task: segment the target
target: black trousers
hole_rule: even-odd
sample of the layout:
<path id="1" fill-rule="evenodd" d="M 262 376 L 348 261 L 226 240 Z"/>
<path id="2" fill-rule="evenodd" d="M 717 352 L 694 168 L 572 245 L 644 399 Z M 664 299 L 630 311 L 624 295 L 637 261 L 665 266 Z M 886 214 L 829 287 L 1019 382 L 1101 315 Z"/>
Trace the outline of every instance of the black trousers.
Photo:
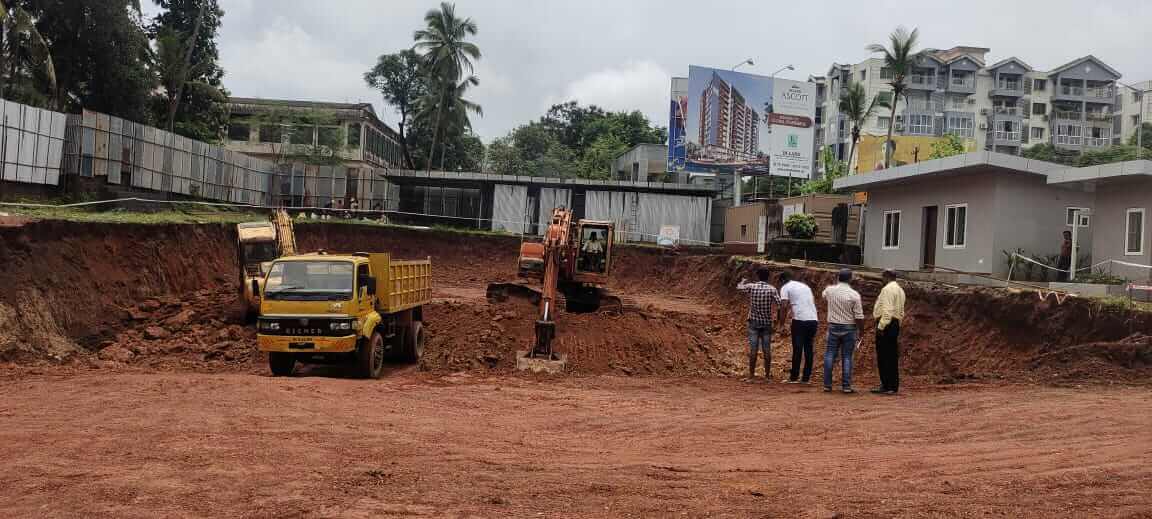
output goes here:
<path id="1" fill-rule="evenodd" d="M 791 327 L 792 355 L 792 361 L 790 375 L 790 380 L 798 380 L 809 381 L 811 376 L 813 361 L 813 347 L 819 321 L 806 321 L 792 320 Z M 802 359 L 803 361 L 803 376 L 800 378 Z"/>
<path id="2" fill-rule="evenodd" d="M 899 391 L 899 358 L 898 339 L 900 331 L 900 321 L 894 318 L 883 330 L 877 330 L 876 341 L 876 357 L 882 390 L 893 391 Z"/>

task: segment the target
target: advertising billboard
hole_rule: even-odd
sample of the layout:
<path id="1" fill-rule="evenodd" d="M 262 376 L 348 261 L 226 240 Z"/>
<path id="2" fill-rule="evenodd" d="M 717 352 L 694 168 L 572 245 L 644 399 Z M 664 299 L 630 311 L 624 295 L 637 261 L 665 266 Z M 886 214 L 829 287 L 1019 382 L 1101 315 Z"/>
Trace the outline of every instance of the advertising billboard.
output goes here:
<path id="1" fill-rule="evenodd" d="M 688 99 L 688 78 L 673 77 L 671 81 L 670 110 L 669 116 L 668 171 L 683 171 L 686 165 L 687 151 L 686 131 L 685 127 Z"/>
<path id="2" fill-rule="evenodd" d="M 816 106 L 816 86 L 812 83 L 780 79 L 773 79 L 773 99 L 768 120 L 771 134 L 770 145 L 770 169 L 772 175 L 802 178 L 811 178 L 813 161 L 814 141 L 814 115 Z"/>
<path id="3" fill-rule="evenodd" d="M 684 102 L 678 100 L 674 78 L 672 102 L 673 111 L 680 110 L 682 114 L 682 130 L 670 122 L 670 165 L 685 164 L 673 170 L 686 169 L 690 171 L 737 171 L 743 174 L 767 174 L 811 178 L 814 140 L 815 85 L 811 84 L 707 67 L 690 66 L 687 84 L 687 94 Z M 676 155 L 674 140 L 677 131 L 683 131 L 684 148 L 683 155 Z"/>

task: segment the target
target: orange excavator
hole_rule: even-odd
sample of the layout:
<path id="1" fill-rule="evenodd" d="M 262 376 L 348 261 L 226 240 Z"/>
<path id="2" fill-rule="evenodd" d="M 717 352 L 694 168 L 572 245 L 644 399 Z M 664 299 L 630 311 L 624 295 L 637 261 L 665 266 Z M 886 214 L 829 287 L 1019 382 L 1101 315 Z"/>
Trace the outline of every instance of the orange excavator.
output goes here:
<path id="1" fill-rule="evenodd" d="M 536 369 L 530 361 L 536 359 L 563 363 L 564 359 L 553 351 L 551 343 L 555 335 L 555 314 L 559 296 L 563 297 L 568 312 L 595 312 L 605 304 L 622 305 L 619 299 L 606 293 L 604 286 L 608 280 L 612 266 L 612 247 L 614 239 L 614 223 L 610 221 L 579 220 L 574 222 L 571 211 L 561 207 L 555 209 L 541 242 L 526 242 L 521 244 L 517 272 L 518 276 L 529 283 L 495 283 L 488 285 L 488 300 L 501 301 L 512 295 L 531 297 L 538 304 L 538 315 L 535 324 L 535 339 L 532 349 L 519 357 L 518 369 Z M 539 281 L 540 289 L 528 286 L 531 281 Z"/>

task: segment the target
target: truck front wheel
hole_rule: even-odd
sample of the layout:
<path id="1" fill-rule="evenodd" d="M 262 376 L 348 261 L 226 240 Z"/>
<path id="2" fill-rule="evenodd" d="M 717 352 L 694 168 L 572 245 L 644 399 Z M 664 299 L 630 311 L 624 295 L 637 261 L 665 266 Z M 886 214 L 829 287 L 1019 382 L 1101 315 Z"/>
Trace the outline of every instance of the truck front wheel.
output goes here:
<path id="1" fill-rule="evenodd" d="M 373 332 L 370 338 L 362 344 L 357 353 L 357 367 L 362 377 L 375 379 L 381 376 L 383 369 L 385 355 L 384 340 L 382 335 L 378 332 Z"/>
<path id="2" fill-rule="evenodd" d="M 274 376 L 291 376 L 294 371 L 296 360 L 292 353 L 276 352 L 269 352 L 269 367 Z"/>

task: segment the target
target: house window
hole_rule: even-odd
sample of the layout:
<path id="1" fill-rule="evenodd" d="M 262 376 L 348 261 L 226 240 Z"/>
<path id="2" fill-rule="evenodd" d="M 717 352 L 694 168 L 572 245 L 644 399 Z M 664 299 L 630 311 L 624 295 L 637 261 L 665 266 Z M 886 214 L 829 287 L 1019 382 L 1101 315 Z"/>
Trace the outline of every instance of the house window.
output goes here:
<path id="1" fill-rule="evenodd" d="M 1031 127 L 1031 138 L 1034 140 L 1043 140 L 1044 136 L 1044 127 Z"/>
<path id="2" fill-rule="evenodd" d="M 1044 91 L 1046 88 L 1046 79 L 1033 79 L 1033 91 Z"/>
<path id="3" fill-rule="evenodd" d="M 1125 255 L 1144 255 L 1144 232 L 1143 228 L 1145 208 L 1130 208 L 1126 210 L 1125 247 Z"/>
<path id="4" fill-rule="evenodd" d="M 898 249 L 900 241 L 900 225 L 901 211 L 887 211 L 883 213 L 884 220 L 883 249 Z"/>
<path id="5" fill-rule="evenodd" d="M 926 114 L 911 114 L 908 119 L 909 123 L 908 130 L 908 134 L 925 135 L 933 134 L 933 116 Z"/>
<path id="6" fill-rule="evenodd" d="M 860 81 L 865 81 L 867 76 L 867 70 L 861 70 L 860 73 Z"/>
<path id="7" fill-rule="evenodd" d="M 1076 215 L 1079 211 L 1079 227 L 1088 227 L 1090 223 L 1090 216 L 1084 213 L 1088 212 L 1089 208 L 1077 207 L 1066 207 L 1066 226 L 1072 226 Z"/>
<path id="8" fill-rule="evenodd" d="M 246 142 L 250 140 L 250 127 L 246 124 L 229 124 L 228 129 L 228 136 L 229 140 L 233 141 Z"/>
<path id="9" fill-rule="evenodd" d="M 354 150 L 360 148 L 361 128 L 359 123 L 353 123 L 348 125 L 347 141 L 348 147 Z"/>
<path id="10" fill-rule="evenodd" d="M 876 100 L 878 106 L 884 105 L 891 106 L 893 96 L 892 92 L 886 91 L 877 93 Z"/>
<path id="11" fill-rule="evenodd" d="M 889 126 L 891 118 L 888 116 L 881 116 L 877 118 L 877 127 L 883 129 L 887 129 Z"/>
<path id="12" fill-rule="evenodd" d="M 965 247 L 966 241 L 966 222 L 967 204 L 945 205 L 946 213 L 946 228 L 944 248 L 961 248 Z"/>
<path id="13" fill-rule="evenodd" d="M 882 67 L 880 71 L 880 78 L 885 80 L 889 80 L 893 78 L 892 70 L 887 67 Z"/>
<path id="14" fill-rule="evenodd" d="M 741 237 L 746 237 L 747 233 L 747 225 L 742 224 L 740 227 Z"/>
<path id="15" fill-rule="evenodd" d="M 1046 114 L 1046 109 L 1047 107 L 1045 103 L 1033 103 L 1033 108 L 1032 113 L 1035 115 L 1042 115 Z"/>

